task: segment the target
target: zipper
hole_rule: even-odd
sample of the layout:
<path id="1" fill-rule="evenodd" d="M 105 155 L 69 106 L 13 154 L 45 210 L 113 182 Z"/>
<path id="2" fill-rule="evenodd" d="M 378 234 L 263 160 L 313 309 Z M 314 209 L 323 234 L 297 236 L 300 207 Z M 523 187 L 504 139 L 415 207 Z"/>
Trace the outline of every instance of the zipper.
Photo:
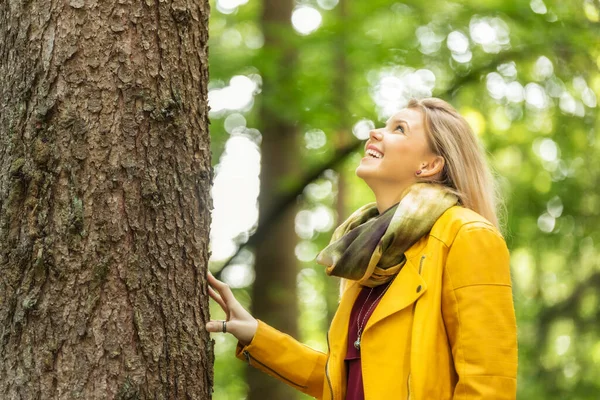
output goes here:
<path id="1" fill-rule="evenodd" d="M 331 396 L 331 400 L 334 400 L 334 396 L 333 389 L 329 374 L 329 363 L 331 350 L 330 349 L 329 336 L 330 328 L 329 328 L 326 336 L 328 349 L 326 365 L 326 376 Z"/>
<path id="2" fill-rule="evenodd" d="M 421 275 L 423 264 L 424 261 L 426 257 L 426 255 L 422 255 L 421 260 L 420 258 L 419 269 L 419 275 Z"/>
<path id="3" fill-rule="evenodd" d="M 279 373 L 266 365 L 252 356 L 247 350 L 244 350 L 243 353 L 248 363 L 248 364 L 252 366 L 251 360 L 256 363 L 257 363 L 264 368 L 270 371 L 274 374 L 278 376 L 279 378 L 292 385 L 295 386 L 306 389 L 309 386 L 305 386 L 298 384 L 283 376 Z"/>
<path id="4" fill-rule="evenodd" d="M 423 255 L 420 260 L 419 265 L 419 271 L 418 269 L 419 274 L 420 276 L 422 271 L 423 265 L 423 263 L 426 257 L 427 256 Z M 418 299 L 417 299 L 413 305 L 412 310 L 412 316 L 414 317 L 415 312 Z"/>
<path id="5" fill-rule="evenodd" d="M 411 390 L 411 386 L 410 382 L 411 378 L 411 373 L 410 371 L 408 376 L 407 383 L 407 390 L 408 394 L 407 396 L 407 400 L 411 400 L 412 395 Z M 421 275 L 422 270 L 424 261 L 427 255 L 423 255 L 420 260 L 419 265 L 419 275 Z M 418 300 L 418 298 L 413 305 L 412 310 L 413 324 L 414 322 L 414 317 Z"/>

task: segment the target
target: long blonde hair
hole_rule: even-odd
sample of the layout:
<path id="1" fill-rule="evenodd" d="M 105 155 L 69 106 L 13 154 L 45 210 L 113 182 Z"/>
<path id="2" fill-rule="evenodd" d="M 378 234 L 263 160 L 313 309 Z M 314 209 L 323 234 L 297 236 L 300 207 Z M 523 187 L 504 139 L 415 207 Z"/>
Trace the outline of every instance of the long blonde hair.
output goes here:
<path id="1" fill-rule="evenodd" d="M 445 163 L 439 183 L 452 189 L 458 197 L 462 205 L 478 213 L 500 229 L 498 214 L 500 200 L 490 168 L 485 158 L 485 154 L 468 122 L 461 116 L 455 108 L 445 101 L 438 98 L 424 98 L 422 99 L 411 99 L 406 108 L 420 109 L 424 116 L 425 133 L 432 151 L 444 158 Z"/>

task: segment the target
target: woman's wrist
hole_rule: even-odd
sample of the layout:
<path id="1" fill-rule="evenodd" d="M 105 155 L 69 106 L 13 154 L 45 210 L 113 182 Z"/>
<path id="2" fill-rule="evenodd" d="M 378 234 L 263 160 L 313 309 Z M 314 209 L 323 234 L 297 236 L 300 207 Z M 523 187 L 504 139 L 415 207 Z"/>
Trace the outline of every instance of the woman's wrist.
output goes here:
<path id="1" fill-rule="evenodd" d="M 248 327 L 242 330 L 237 338 L 240 343 L 244 346 L 248 346 L 253 340 L 258 328 L 258 320 L 253 318 L 248 324 Z"/>

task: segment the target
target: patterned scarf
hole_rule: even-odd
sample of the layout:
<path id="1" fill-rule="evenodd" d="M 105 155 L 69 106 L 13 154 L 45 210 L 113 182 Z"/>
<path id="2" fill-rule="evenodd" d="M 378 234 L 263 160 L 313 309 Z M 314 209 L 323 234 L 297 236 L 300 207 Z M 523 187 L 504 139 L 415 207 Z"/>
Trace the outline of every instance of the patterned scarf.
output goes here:
<path id="1" fill-rule="evenodd" d="M 327 274 L 357 281 L 364 286 L 373 287 L 389 282 L 399 271 L 406 261 L 404 252 L 431 230 L 434 223 L 444 212 L 458 202 L 458 198 L 446 188 L 438 184 L 418 183 L 408 188 L 401 201 L 381 214 L 377 211 L 376 203 L 370 203 L 358 209 L 335 230 L 329 244 L 317 256 L 317 262 L 325 266 Z"/>

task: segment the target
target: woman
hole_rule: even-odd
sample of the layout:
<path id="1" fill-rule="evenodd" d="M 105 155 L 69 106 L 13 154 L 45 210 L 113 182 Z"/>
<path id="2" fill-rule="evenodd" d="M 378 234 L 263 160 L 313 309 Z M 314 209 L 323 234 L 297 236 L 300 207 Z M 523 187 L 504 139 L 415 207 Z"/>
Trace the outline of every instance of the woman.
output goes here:
<path id="1" fill-rule="evenodd" d="M 206 326 L 209 332 L 229 332 L 239 340 L 236 357 L 317 399 L 350 400 L 429 399 L 514 399 L 516 395 L 517 350 L 516 327 L 509 268 L 509 255 L 503 238 L 499 232 L 492 178 L 476 139 L 468 124 L 451 105 L 439 99 L 410 100 L 407 107 L 390 118 L 384 127 L 372 130 L 356 173 L 375 193 L 376 202 L 362 207 L 337 228 L 330 243 L 317 257 L 318 262 L 325 265 L 327 274 L 341 277 L 341 299 L 328 333 L 328 354 L 313 350 L 251 316 L 235 299 L 227 286 L 209 274 L 209 294 L 227 313 L 227 321 L 210 321 Z"/>

